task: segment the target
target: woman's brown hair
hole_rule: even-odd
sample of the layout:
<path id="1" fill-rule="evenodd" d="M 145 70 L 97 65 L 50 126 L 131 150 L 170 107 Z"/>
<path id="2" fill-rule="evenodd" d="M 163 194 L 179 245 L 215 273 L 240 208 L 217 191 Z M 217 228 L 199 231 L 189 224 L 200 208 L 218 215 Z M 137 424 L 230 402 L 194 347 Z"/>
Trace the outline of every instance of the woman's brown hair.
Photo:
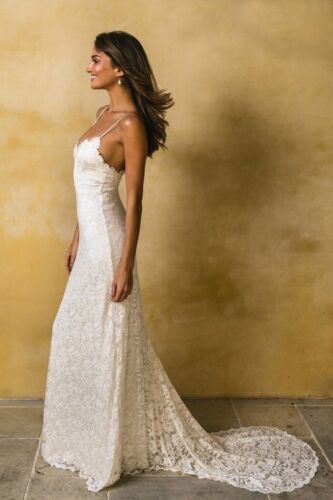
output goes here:
<path id="1" fill-rule="evenodd" d="M 148 151 L 147 155 L 152 159 L 152 154 L 160 148 L 168 148 L 165 146 L 166 136 L 166 128 L 169 124 L 165 117 L 166 110 L 175 104 L 170 93 L 158 88 L 156 80 L 145 51 L 140 42 L 132 35 L 124 31 L 102 32 L 96 36 L 94 44 L 96 49 L 102 51 L 109 56 L 114 66 L 121 68 L 124 73 L 123 77 L 130 89 L 139 114 L 143 117 L 146 127 L 148 142 Z"/>

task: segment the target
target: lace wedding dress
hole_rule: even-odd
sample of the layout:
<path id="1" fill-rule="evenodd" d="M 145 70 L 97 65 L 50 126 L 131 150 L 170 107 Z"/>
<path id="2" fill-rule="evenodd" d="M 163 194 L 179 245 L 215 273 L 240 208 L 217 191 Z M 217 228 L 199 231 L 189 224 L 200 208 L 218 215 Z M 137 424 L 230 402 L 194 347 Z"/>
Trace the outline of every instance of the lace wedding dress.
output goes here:
<path id="1" fill-rule="evenodd" d="M 145 328 L 136 260 L 133 269 L 133 290 L 123 302 L 112 302 L 109 294 L 112 278 L 121 256 L 125 230 L 125 210 L 117 189 L 124 172 L 106 164 L 99 150 L 102 137 L 116 126 L 124 116 L 99 136 L 90 137 L 75 145 L 73 174 L 79 227 L 79 246 L 75 262 L 68 279 L 62 300 L 53 324 L 47 379 L 41 440 L 41 454 L 45 461 L 53 466 L 79 472 L 79 476 L 85 479 L 88 491 L 97 492 L 118 480 L 121 474 L 132 474 L 155 469 L 175 471 L 224 482 L 244 489 L 266 493 L 277 493 L 294 490 L 309 482 L 318 468 L 318 458 L 314 450 L 304 441 L 274 427 L 262 426 L 244 427 L 207 433 L 191 414 L 174 388 L 148 338 Z"/>

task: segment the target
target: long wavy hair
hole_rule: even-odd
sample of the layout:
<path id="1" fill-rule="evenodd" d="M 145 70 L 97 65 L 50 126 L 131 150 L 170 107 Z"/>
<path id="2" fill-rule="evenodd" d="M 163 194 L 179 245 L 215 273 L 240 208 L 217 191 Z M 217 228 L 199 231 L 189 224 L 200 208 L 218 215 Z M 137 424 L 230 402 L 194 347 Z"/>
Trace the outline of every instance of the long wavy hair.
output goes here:
<path id="1" fill-rule="evenodd" d="M 148 142 L 148 151 L 147 155 L 152 159 L 152 154 L 160 148 L 168 148 L 165 144 L 166 138 L 166 128 L 170 124 L 165 118 L 166 110 L 175 104 L 170 93 L 158 88 L 156 80 L 145 51 L 140 42 L 132 35 L 124 31 L 118 31 L 102 32 L 96 36 L 94 43 L 96 49 L 102 51 L 109 56 L 114 66 L 121 68 L 124 74 L 123 78 L 130 89 L 139 114 L 143 117 L 146 127 Z"/>

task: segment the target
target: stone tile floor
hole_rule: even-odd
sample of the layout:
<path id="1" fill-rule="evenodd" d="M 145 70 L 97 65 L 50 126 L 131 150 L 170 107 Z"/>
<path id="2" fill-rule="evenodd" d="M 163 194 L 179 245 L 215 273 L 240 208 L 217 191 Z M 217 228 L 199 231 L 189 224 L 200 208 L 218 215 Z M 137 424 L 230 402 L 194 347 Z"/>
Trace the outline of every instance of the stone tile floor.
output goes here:
<path id="1" fill-rule="evenodd" d="M 307 441 L 317 451 L 320 461 L 320 466 L 315 476 L 309 484 L 290 493 L 266 495 L 237 488 L 225 483 L 197 478 L 193 476 L 169 472 L 153 472 L 132 476 L 126 475 L 111 487 L 96 494 L 88 491 L 84 480 L 78 477 L 78 473 L 52 467 L 45 463 L 40 455 L 40 438 L 43 410 L 43 400 L 0 400 L 0 500 L 82 500 L 90 498 L 98 498 L 108 500 L 210 500 L 280 499 L 323 500 L 333 499 L 333 399 L 285 399 L 239 398 L 193 399 L 185 398 L 184 402 L 195 417 L 207 431 L 213 431 L 251 425 L 272 425 L 287 431 Z"/>

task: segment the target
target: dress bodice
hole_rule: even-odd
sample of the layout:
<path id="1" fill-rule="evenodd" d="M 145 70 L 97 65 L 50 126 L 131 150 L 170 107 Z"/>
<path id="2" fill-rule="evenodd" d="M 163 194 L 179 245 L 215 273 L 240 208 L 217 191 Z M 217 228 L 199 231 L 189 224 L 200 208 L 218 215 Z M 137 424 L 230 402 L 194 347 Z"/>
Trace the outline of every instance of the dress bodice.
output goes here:
<path id="1" fill-rule="evenodd" d="M 125 170 L 118 171 L 115 167 L 105 162 L 100 152 L 100 147 L 102 138 L 116 127 L 121 120 L 133 112 L 129 112 L 117 120 L 100 135 L 88 137 L 76 143 L 73 151 L 74 159 L 74 183 L 77 194 L 80 192 L 81 188 L 85 191 L 89 186 L 92 188 L 103 188 L 108 191 L 117 190 L 120 181 Z M 102 114 L 110 107 L 106 105 L 98 115 L 92 126 L 93 127 L 99 119 Z"/>
<path id="2" fill-rule="evenodd" d="M 100 140 L 100 136 L 85 139 L 80 143 L 75 145 L 74 150 L 74 180 L 75 188 L 77 193 L 82 189 L 84 190 L 88 188 L 103 189 L 109 191 L 117 189 L 125 170 L 118 171 L 115 167 L 111 166 L 105 162 L 99 151 Z"/>

